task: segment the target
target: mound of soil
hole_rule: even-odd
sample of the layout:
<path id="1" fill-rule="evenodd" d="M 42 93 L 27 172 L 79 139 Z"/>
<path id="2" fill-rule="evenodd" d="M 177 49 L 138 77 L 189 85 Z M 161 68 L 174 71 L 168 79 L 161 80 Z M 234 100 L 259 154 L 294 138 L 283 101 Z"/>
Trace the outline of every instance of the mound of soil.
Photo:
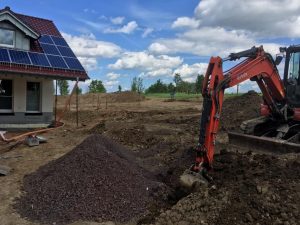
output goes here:
<path id="1" fill-rule="evenodd" d="M 135 92 L 127 91 L 123 92 L 119 92 L 113 93 L 107 95 L 109 102 L 136 102 L 144 100 L 145 98 L 144 96 Z"/>
<path id="2" fill-rule="evenodd" d="M 223 106 L 220 123 L 222 131 L 223 130 L 233 130 L 238 129 L 242 122 L 259 116 L 260 105 L 262 102 L 262 97 L 257 93 L 253 91 L 249 91 L 249 92 L 244 94 L 240 96 L 230 97 L 224 100 Z"/>
<path id="3" fill-rule="evenodd" d="M 211 174 L 215 181 L 208 187 L 201 186 L 193 193 L 182 199 L 170 209 L 161 213 L 156 219 L 155 224 L 176 224 L 195 225 L 202 224 L 209 225 L 254 224 L 264 224 L 269 225 L 280 224 L 284 224 L 296 225 L 300 219 L 300 179 L 299 175 L 300 171 L 300 155 L 275 156 L 267 155 L 256 155 L 249 153 L 243 153 L 229 152 L 224 150 L 215 156 L 214 170 Z"/>
<path id="4" fill-rule="evenodd" d="M 100 135 L 91 135 L 75 148 L 64 156 L 47 164 L 24 178 L 23 193 L 21 197 L 17 199 L 14 206 L 21 215 L 32 220 L 50 224 L 54 223 L 59 224 L 63 224 L 78 220 L 108 220 L 124 222 L 143 214 L 152 200 L 153 189 L 157 191 L 160 184 L 154 181 L 153 177 L 135 164 L 133 156 L 123 147 Z"/>

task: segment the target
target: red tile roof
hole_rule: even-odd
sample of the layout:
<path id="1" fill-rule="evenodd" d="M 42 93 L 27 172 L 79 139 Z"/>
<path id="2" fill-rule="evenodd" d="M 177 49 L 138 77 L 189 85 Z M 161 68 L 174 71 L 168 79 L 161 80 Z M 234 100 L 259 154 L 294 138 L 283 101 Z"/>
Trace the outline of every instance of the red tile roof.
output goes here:
<path id="1" fill-rule="evenodd" d="M 62 36 L 58 30 L 53 22 L 53 21 L 45 19 L 35 17 L 19 14 L 12 12 L 15 16 L 23 22 L 30 27 L 35 31 L 41 35 L 51 35 L 55 36 L 62 37 Z"/>
<path id="2" fill-rule="evenodd" d="M 68 70 L 52 68 L 38 67 L 27 65 L 14 64 L 4 63 L 0 63 L 0 72 L 7 72 L 28 74 L 33 75 L 37 75 L 51 77 L 54 79 L 58 78 L 62 78 L 72 80 L 79 78 L 81 80 L 85 80 L 89 78 L 86 72 L 80 71 Z M 53 21 L 46 19 L 35 17 L 19 14 L 12 11 L 9 7 L 5 7 L 4 9 L 0 10 L 0 13 L 6 11 L 10 12 L 12 14 L 16 17 L 26 25 L 40 35 L 53 35 L 51 36 L 63 37 L 59 31 L 53 22 Z M 30 51 L 37 52 L 43 52 L 39 44 L 38 40 L 31 40 L 30 47 Z"/>

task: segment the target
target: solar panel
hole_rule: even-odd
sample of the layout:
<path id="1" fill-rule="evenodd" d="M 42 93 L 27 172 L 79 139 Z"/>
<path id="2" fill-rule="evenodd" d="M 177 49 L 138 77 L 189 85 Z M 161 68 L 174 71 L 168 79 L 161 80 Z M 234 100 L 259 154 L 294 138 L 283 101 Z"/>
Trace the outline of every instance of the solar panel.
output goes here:
<path id="1" fill-rule="evenodd" d="M 26 64 L 31 65 L 31 61 L 30 60 L 27 52 L 14 50 L 9 50 L 10 58 L 11 58 L 11 62 L 15 63 Z"/>
<path id="2" fill-rule="evenodd" d="M 76 57 L 72 50 L 68 47 L 57 46 L 57 47 L 59 51 L 62 56 L 72 57 Z"/>
<path id="3" fill-rule="evenodd" d="M 49 54 L 56 55 L 60 55 L 59 51 L 58 50 L 55 45 L 45 44 L 41 44 L 42 50 L 43 48 L 44 53 Z"/>
<path id="4" fill-rule="evenodd" d="M 47 55 L 49 61 L 52 67 L 67 69 L 68 69 L 68 67 L 61 56 L 59 56 Z"/>
<path id="5" fill-rule="evenodd" d="M 50 65 L 45 54 L 38 53 L 34 53 L 30 52 L 28 53 L 30 58 L 33 65 L 38 66 L 44 66 L 49 67 Z"/>
<path id="6" fill-rule="evenodd" d="M 53 36 L 52 35 L 52 39 L 56 45 L 64 46 L 68 47 L 68 45 L 66 41 L 65 42 L 64 38 Z"/>
<path id="7" fill-rule="evenodd" d="M 0 61 L 3 62 L 10 62 L 9 53 L 8 55 L 8 50 L 6 49 L 0 49 Z"/>
<path id="8" fill-rule="evenodd" d="M 39 40 L 40 43 L 54 44 L 50 36 L 48 35 L 44 35 L 40 37 Z"/>
<path id="9" fill-rule="evenodd" d="M 85 71 L 81 64 L 77 58 L 73 58 L 65 57 L 64 58 L 69 68 L 72 69 L 76 70 Z"/>

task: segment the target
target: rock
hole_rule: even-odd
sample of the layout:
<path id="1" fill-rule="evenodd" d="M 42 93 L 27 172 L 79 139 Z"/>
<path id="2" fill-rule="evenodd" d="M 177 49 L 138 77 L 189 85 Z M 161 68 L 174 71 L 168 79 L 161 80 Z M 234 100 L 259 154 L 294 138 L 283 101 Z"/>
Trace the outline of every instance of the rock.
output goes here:
<path id="1" fill-rule="evenodd" d="M 286 213 L 284 212 L 282 213 L 281 214 L 282 219 L 287 220 L 288 220 L 288 217 Z"/>
<path id="2" fill-rule="evenodd" d="M 252 222 L 253 222 L 253 217 L 250 215 L 252 214 L 246 213 L 245 216 L 247 220 L 247 221 Z"/>
<path id="3" fill-rule="evenodd" d="M 179 224 L 177 225 L 190 225 L 190 223 L 186 221 L 181 221 L 177 223 Z"/>
<path id="4" fill-rule="evenodd" d="M 266 184 L 258 184 L 256 187 L 258 193 L 260 194 L 264 194 L 268 192 L 268 185 Z"/>

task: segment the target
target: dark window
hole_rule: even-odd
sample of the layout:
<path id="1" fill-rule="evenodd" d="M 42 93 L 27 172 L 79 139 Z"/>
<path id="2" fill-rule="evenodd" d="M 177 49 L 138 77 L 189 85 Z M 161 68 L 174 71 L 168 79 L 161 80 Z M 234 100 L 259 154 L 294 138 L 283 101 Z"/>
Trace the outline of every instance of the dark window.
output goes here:
<path id="1" fill-rule="evenodd" d="M 40 90 L 40 83 L 38 82 L 27 82 L 27 88 L 26 105 L 26 111 L 29 112 L 34 112 L 32 113 L 40 112 L 40 102 L 41 97 Z"/>
<path id="2" fill-rule="evenodd" d="M 7 29 L 1 28 L 0 29 L 0 45 L 3 46 L 10 47 L 14 47 L 15 39 L 15 31 Z"/>
<path id="3" fill-rule="evenodd" d="M 13 104 L 13 87 L 12 80 L 6 80 L 2 79 L 4 80 L 0 80 L 0 112 L 12 112 Z"/>

